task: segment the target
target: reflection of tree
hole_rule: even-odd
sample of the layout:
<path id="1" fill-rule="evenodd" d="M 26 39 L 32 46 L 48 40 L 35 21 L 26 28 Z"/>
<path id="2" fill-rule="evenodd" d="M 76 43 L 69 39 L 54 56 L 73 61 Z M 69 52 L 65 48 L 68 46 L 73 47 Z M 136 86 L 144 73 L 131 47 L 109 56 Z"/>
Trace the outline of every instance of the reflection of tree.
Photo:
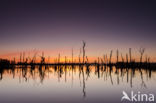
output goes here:
<path id="1" fill-rule="evenodd" d="M 107 80 L 107 76 L 108 70 L 107 68 L 109 67 L 105 66 L 104 67 L 104 72 L 105 76 L 104 74 L 104 80 Z"/>
<path id="2" fill-rule="evenodd" d="M 145 87 L 146 89 L 146 85 L 143 78 L 143 74 L 141 69 L 139 67 L 139 70 L 142 82 L 141 85 L 141 87 Z"/>
<path id="3" fill-rule="evenodd" d="M 79 66 L 79 75 L 80 85 L 81 87 L 81 66 Z"/>
<path id="4" fill-rule="evenodd" d="M 3 75 L 4 69 L 1 69 L 0 67 L 0 80 L 4 79 L 3 78 Z"/>
<path id="5" fill-rule="evenodd" d="M 73 78 L 74 80 L 73 75 L 73 70 L 74 68 L 72 64 L 72 88 L 73 86 Z"/>
<path id="6" fill-rule="evenodd" d="M 86 79 L 87 81 L 90 76 L 90 70 L 89 65 L 86 65 L 86 75 L 87 75 Z"/>
<path id="7" fill-rule="evenodd" d="M 129 70 L 130 69 L 126 68 L 127 76 L 127 84 L 129 81 Z"/>
<path id="8" fill-rule="evenodd" d="M 149 78 L 151 78 L 151 77 L 152 72 L 150 68 L 149 70 Z"/>
<path id="9" fill-rule="evenodd" d="M 26 66 L 22 66 L 22 75 L 26 82 L 27 82 L 27 70 L 28 70 Z"/>
<path id="10" fill-rule="evenodd" d="M 110 72 L 109 70 L 110 79 L 113 86 L 112 74 L 111 76 L 112 69 L 112 66 L 110 66 Z"/>
<path id="11" fill-rule="evenodd" d="M 65 83 L 67 80 L 67 66 L 65 66 L 64 70 L 65 68 Z"/>
<path id="12" fill-rule="evenodd" d="M 85 84 L 85 79 L 83 65 L 81 68 L 83 81 L 83 97 L 86 97 Z"/>
<path id="13" fill-rule="evenodd" d="M 95 67 L 95 74 L 99 75 L 98 76 L 99 79 L 100 77 L 100 67 L 98 63 Z"/>
<path id="14" fill-rule="evenodd" d="M 133 87 L 132 82 L 133 74 L 132 70 L 133 71 L 131 68 L 131 74 L 130 83 L 131 89 Z"/>
<path id="15" fill-rule="evenodd" d="M 40 65 L 39 68 L 39 74 L 41 83 L 43 83 L 43 82 L 45 75 L 45 70 L 44 66 Z"/>
<path id="16" fill-rule="evenodd" d="M 117 84 L 119 84 L 119 68 L 116 68 L 115 74 L 117 75 Z"/>
<path id="17" fill-rule="evenodd" d="M 31 79 L 35 81 L 39 79 L 39 83 L 43 83 L 47 76 L 48 73 L 48 79 L 52 76 L 49 76 L 49 75 L 53 75 L 57 77 L 58 77 L 58 81 L 59 83 L 62 78 L 65 80 L 66 83 L 70 77 L 72 81 L 71 82 L 73 87 L 73 85 L 75 76 L 77 76 L 74 74 L 78 73 L 78 77 L 80 81 L 80 87 L 82 84 L 82 89 L 83 97 L 86 97 L 86 83 L 89 79 L 92 73 L 99 79 L 103 77 L 105 81 L 110 81 L 112 86 L 113 85 L 116 83 L 120 86 L 123 81 L 124 83 L 124 79 L 125 77 L 125 82 L 130 85 L 131 88 L 135 86 L 133 82 L 135 82 L 135 80 L 134 78 L 140 79 L 141 85 L 139 86 L 147 88 L 146 87 L 146 83 L 144 80 L 146 77 L 147 79 L 152 77 L 151 74 L 155 72 L 155 70 L 149 69 L 148 70 L 148 66 L 146 69 L 140 68 L 130 68 L 128 67 L 118 68 L 112 65 L 101 65 L 97 63 L 95 63 L 91 65 L 85 64 L 84 65 L 78 64 L 78 66 L 74 65 L 52 65 L 52 66 L 41 64 L 43 65 L 38 65 L 32 64 L 28 66 L 29 65 L 21 65 L 14 68 L 5 69 L 3 68 L 0 69 L 0 80 L 2 80 L 4 76 L 2 76 L 6 73 L 8 73 L 14 78 L 15 76 L 19 76 L 19 81 L 20 83 L 23 78 L 24 82 L 28 82 L 29 79 Z M 115 79 L 113 79 L 114 76 L 118 77 Z M 69 73 L 69 78 L 67 78 L 67 77 Z M 139 76 L 140 76 L 140 78 L 136 78 Z M 123 80 L 121 83 L 121 79 L 123 79 Z M 94 72 L 95 69 L 95 74 Z M 6 71 L 8 72 L 3 72 Z M 140 75 L 137 74 L 139 73 Z M 53 72 L 50 72 L 51 71 Z M 138 76 L 135 76 L 136 75 Z M 144 76 L 145 75 L 147 76 Z M 117 81 L 114 81 L 115 80 Z"/>

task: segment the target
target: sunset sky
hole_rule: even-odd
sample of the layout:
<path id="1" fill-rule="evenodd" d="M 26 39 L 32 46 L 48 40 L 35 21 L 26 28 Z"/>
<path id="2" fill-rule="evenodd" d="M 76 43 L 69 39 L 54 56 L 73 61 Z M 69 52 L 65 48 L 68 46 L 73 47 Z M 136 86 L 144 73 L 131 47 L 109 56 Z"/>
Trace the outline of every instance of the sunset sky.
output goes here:
<path id="1" fill-rule="evenodd" d="M 117 0 L 111 1 L 113 0 L 90 0 L 86 1 L 66 0 L 29 0 L 1 0 L 0 4 L 0 58 L 8 58 L 19 57 L 20 52 L 26 52 L 26 56 L 32 55 L 37 51 L 41 56 L 41 52 L 44 51 L 46 57 L 50 56 L 51 58 L 55 58 L 60 53 L 63 58 L 66 54 L 70 59 L 72 47 L 73 48 L 75 57 L 79 55 L 79 50 L 82 46 L 82 40 L 86 41 L 86 53 L 88 57 L 92 58 L 96 58 L 105 54 L 109 54 L 112 49 L 115 57 L 117 48 L 123 53 L 124 57 L 127 51 L 128 54 L 128 48 L 132 48 L 133 56 L 138 57 L 139 55 L 138 51 L 140 47 L 146 48 L 145 55 L 150 56 L 152 61 L 156 61 L 156 3 L 152 0 L 122 0 L 124 1 Z"/>

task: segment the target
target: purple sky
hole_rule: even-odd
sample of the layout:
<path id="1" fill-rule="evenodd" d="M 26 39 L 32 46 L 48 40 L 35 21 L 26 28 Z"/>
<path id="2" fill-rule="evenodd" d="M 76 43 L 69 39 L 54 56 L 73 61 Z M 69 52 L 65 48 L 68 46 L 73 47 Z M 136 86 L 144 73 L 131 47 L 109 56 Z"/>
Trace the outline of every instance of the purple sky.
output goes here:
<path id="1" fill-rule="evenodd" d="M 72 1 L 66 0 L 54 0 L 56 1 L 51 0 L 47 1 L 45 0 L 39 1 L 41 0 L 2 0 L 0 3 L 0 46 L 1 50 L 0 54 L 3 54 L 11 52 L 16 52 L 36 49 L 39 50 L 45 50 L 49 51 L 58 50 L 72 50 L 70 48 L 79 49 L 84 39 L 87 43 L 88 56 L 101 56 L 105 52 L 112 50 L 110 49 L 116 50 L 118 47 L 121 52 L 127 51 L 129 47 L 136 49 L 142 47 L 147 48 L 148 55 L 156 57 L 156 39 L 156 3 L 152 0 L 122 0 L 124 1 L 116 0 L 113 1 L 109 0 L 108 1 L 100 0 L 77 1 L 71 0 Z"/>

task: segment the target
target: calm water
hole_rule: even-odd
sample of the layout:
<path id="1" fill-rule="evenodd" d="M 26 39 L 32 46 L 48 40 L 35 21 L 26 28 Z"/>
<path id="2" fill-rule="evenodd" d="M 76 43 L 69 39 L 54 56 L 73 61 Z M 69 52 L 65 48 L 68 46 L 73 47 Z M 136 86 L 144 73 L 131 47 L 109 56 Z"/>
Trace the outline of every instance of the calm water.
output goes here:
<path id="1" fill-rule="evenodd" d="M 156 71 L 151 71 L 144 69 L 125 69 L 127 68 L 122 69 L 113 67 L 112 68 L 103 66 L 99 67 L 92 66 L 88 68 L 84 67 L 74 66 L 53 66 L 49 67 L 41 66 L 37 66 L 33 68 L 29 67 L 17 67 L 14 69 L 3 69 L 0 73 L 1 77 L 0 84 L 0 103 L 81 103 L 79 102 L 86 103 L 114 103 L 121 102 L 122 91 L 126 91 L 128 94 L 132 91 L 136 92 L 140 91 L 142 93 L 151 93 L 156 94 Z"/>

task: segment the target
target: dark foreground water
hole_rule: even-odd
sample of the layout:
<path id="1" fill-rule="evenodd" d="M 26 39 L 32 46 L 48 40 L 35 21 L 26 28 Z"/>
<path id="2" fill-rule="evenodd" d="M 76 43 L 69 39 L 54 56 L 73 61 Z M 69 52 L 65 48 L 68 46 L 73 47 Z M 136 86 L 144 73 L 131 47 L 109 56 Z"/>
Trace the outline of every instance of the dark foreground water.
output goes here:
<path id="1" fill-rule="evenodd" d="M 41 66 L 37 66 L 35 67 L 17 67 L 13 69 L 4 69 L 0 71 L 0 103 L 118 103 L 123 102 L 121 103 L 126 103 L 129 101 L 125 100 L 121 101 L 122 96 L 123 96 L 122 92 L 125 91 L 129 96 L 132 91 L 135 93 L 144 93 L 151 94 L 149 93 L 156 94 L 156 71 L 152 70 L 135 68 L 131 69 L 123 68 L 124 69 L 119 68 L 111 67 L 113 68 L 103 66 L 99 67 L 92 66 L 88 68 L 87 67 L 71 66 L 53 66 L 49 67 Z"/>

